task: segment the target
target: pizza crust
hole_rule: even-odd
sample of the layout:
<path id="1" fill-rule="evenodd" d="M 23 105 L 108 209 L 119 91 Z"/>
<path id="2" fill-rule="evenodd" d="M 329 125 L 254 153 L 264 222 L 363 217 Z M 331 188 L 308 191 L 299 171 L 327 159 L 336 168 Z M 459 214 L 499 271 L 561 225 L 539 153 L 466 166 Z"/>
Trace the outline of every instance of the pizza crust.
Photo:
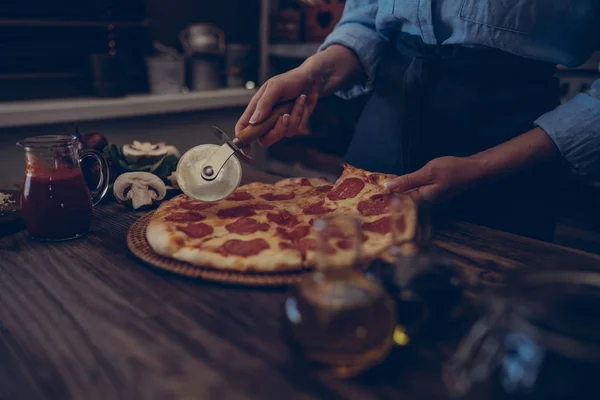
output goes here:
<path id="1" fill-rule="evenodd" d="M 146 237 L 149 244 L 156 253 L 163 256 L 170 257 L 178 251 L 180 247 L 175 242 L 172 235 L 165 224 L 158 220 L 152 219 L 146 229 Z"/>

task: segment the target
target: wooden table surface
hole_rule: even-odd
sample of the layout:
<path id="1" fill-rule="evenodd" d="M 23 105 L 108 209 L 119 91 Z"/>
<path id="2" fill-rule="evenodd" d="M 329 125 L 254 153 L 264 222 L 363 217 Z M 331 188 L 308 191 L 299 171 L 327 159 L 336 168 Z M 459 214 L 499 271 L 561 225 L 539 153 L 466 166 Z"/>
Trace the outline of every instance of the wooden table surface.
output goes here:
<path id="1" fill-rule="evenodd" d="M 0 399 L 286 399 L 434 399 L 447 397 L 439 376 L 441 352 L 434 346 L 418 354 L 395 353 L 390 361 L 362 378 L 345 382 L 319 377 L 295 365 L 280 332 L 281 305 L 286 295 L 286 289 L 268 290 L 233 287 L 186 279 L 144 266 L 129 253 L 124 242 L 128 228 L 142 213 L 129 211 L 110 203 L 97 207 L 91 232 L 83 239 L 59 243 L 42 243 L 30 240 L 21 232 L 0 238 Z M 470 275 L 492 282 L 501 277 L 504 269 L 517 267 L 538 268 L 552 266 L 600 266 L 600 257 L 468 224 L 455 223 L 438 228 L 435 237 L 436 244 L 452 254 Z M 246 180 L 274 180 L 269 176 L 247 173 Z"/>

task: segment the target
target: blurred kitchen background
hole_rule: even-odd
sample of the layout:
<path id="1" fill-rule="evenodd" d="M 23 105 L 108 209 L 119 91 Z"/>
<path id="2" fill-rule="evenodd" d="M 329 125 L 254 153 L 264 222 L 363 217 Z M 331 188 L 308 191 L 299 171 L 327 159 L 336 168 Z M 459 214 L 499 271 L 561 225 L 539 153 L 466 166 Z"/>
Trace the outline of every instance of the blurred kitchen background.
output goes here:
<path id="1" fill-rule="evenodd" d="M 3 182 L 22 180 L 24 156 L 14 143 L 22 137 L 48 133 L 74 133 L 76 123 L 82 132 L 98 131 L 119 146 L 137 140 L 156 142 L 165 141 L 184 151 L 195 145 L 214 141 L 209 128 L 216 125 L 231 133 L 237 120 L 256 89 L 269 77 L 295 67 L 312 54 L 340 17 L 344 6 L 341 0 L 3 0 L 0 9 L 0 163 Z M 353 125 L 365 99 L 348 102 L 332 97 L 321 102 L 312 120 L 313 136 L 283 141 L 267 151 L 257 148 L 252 151 L 258 167 L 281 176 L 323 176 L 334 178 L 339 171 L 339 163 L 349 141 Z M 562 219 L 556 235 L 556 242 L 600 253 L 600 184 L 564 171 L 562 197 Z M 587 89 L 599 75 L 600 51 L 586 63 L 574 69 L 559 68 L 563 101 Z"/>

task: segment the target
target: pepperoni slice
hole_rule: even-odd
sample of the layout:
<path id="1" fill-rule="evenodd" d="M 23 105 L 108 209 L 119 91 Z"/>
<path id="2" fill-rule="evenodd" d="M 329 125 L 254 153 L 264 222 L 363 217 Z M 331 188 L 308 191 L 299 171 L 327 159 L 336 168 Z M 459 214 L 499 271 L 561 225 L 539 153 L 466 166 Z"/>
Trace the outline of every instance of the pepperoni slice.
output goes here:
<path id="1" fill-rule="evenodd" d="M 209 235 L 213 232 L 213 228 L 209 225 L 202 222 L 198 222 L 196 223 L 192 223 L 185 226 L 178 227 L 178 230 L 182 231 L 188 236 L 194 238 L 202 238 Z"/>
<path id="2" fill-rule="evenodd" d="M 282 217 L 280 213 L 267 213 L 267 220 L 270 222 L 280 225 L 284 225 L 284 222 Z"/>
<path id="3" fill-rule="evenodd" d="M 301 178 L 299 182 L 299 185 L 302 186 L 313 186 L 309 180 L 310 179 L 305 178 Z"/>
<path id="4" fill-rule="evenodd" d="M 256 215 L 253 207 L 248 205 L 244 206 L 238 206 L 230 208 L 222 209 L 217 212 L 217 216 L 221 218 L 233 218 L 248 217 Z"/>
<path id="5" fill-rule="evenodd" d="M 261 195 L 262 198 L 268 201 L 279 201 L 290 200 L 294 198 L 295 198 L 296 194 L 293 192 L 289 192 L 291 193 L 286 193 L 278 194 L 268 193 Z"/>
<path id="6" fill-rule="evenodd" d="M 385 234 L 390 232 L 392 227 L 391 224 L 391 217 L 384 217 L 380 219 L 369 223 L 364 223 L 362 226 L 364 231 L 367 231 L 381 234 Z"/>
<path id="7" fill-rule="evenodd" d="M 309 234 L 310 230 L 310 226 L 304 225 L 297 227 L 291 231 L 288 231 L 283 228 L 279 227 L 277 229 L 277 233 L 283 238 L 292 241 L 296 241 L 305 237 Z"/>
<path id="8" fill-rule="evenodd" d="M 317 191 L 322 193 L 326 193 L 330 191 L 333 187 L 333 185 L 324 185 L 316 188 Z"/>
<path id="9" fill-rule="evenodd" d="M 233 193 L 225 200 L 236 201 L 244 201 L 254 199 L 254 197 L 249 192 L 245 191 L 237 191 Z"/>
<path id="10" fill-rule="evenodd" d="M 260 223 L 255 219 L 247 217 L 242 218 L 234 222 L 226 225 L 225 227 L 229 232 L 238 234 L 242 235 L 246 235 L 253 234 L 259 231 L 263 231 L 265 232 L 269 230 L 269 224 L 265 223 Z"/>
<path id="11" fill-rule="evenodd" d="M 389 205 L 391 201 L 391 197 L 381 194 L 377 194 L 372 196 L 369 200 L 360 201 L 357 207 L 360 214 L 364 216 L 371 216 L 380 215 L 384 213 Z"/>
<path id="12" fill-rule="evenodd" d="M 317 247 L 317 243 L 315 239 L 309 238 L 303 238 L 296 242 L 296 248 L 302 252 L 305 253 L 310 250 L 315 250 Z"/>
<path id="13" fill-rule="evenodd" d="M 169 215 L 165 217 L 165 221 L 176 222 L 188 222 L 201 221 L 207 218 L 199 213 L 191 211 L 186 211 L 188 212 L 177 213 Z"/>
<path id="14" fill-rule="evenodd" d="M 296 242 L 296 246 L 301 252 L 306 253 L 307 251 L 316 250 L 318 248 L 316 240 L 311 238 L 303 238 Z M 327 244 L 325 249 L 328 254 L 332 254 L 335 253 L 335 249 L 329 244 Z"/>
<path id="15" fill-rule="evenodd" d="M 181 208 L 183 208 L 187 210 L 199 211 L 207 209 L 215 205 L 217 203 L 205 203 L 194 201 L 189 201 L 181 204 Z"/>
<path id="16" fill-rule="evenodd" d="M 267 216 L 268 221 L 291 228 L 299 224 L 299 219 L 288 211 L 284 210 L 278 213 L 268 213 Z"/>
<path id="17" fill-rule="evenodd" d="M 221 246 L 221 250 L 225 253 L 231 255 L 246 257 L 258 254 L 270 248 L 268 243 L 262 238 L 258 238 L 252 240 L 246 241 L 234 239 L 228 240 Z"/>
<path id="18" fill-rule="evenodd" d="M 353 244 L 351 240 L 347 239 L 344 239 L 340 240 L 336 243 L 337 247 L 338 247 L 343 250 L 348 250 L 352 248 L 353 246 Z"/>
<path id="19" fill-rule="evenodd" d="M 330 209 L 324 206 L 324 201 L 323 201 L 309 205 L 302 210 L 304 214 L 313 215 L 320 215 L 328 213 L 334 211 L 334 209 Z"/>
<path id="20" fill-rule="evenodd" d="M 265 203 L 254 203 L 256 204 L 252 204 L 246 205 L 249 207 L 253 209 L 254 210 L 271 210 L 275 208 L 273 205 Z"/>
<path id="21" fill-rule="evenodd" d="M 306 238 L 306 237 L 292 243 L 290 242 L 280 242 L 279 245 L 280 249 L 295 249 L 301 252 L 305 258 L 307 251 L 313 251 L 317 250 L 317 241 L 312 238 Z M 331 245 L 327 245 L 326 251 L 329 255 L 335 253 L 335 249 Z"/>
<path id="22" fill-rule="evenodd" d="M 331 200 L 341 200 L 351 198 L 353 198 L 358 195 L 365 185 L 364 181 L 358 178 L 347 178 L 341 182 L 338 186 L 333 188 L 328 194 L 327 197 Z"/>

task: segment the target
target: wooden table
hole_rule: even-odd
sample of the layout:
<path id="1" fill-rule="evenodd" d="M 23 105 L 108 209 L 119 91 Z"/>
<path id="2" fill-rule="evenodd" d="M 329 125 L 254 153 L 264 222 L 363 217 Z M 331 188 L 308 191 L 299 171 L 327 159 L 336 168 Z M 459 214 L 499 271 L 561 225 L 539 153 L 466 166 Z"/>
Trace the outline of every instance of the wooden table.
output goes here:
<path id="1" fill-rule="evenodd" d="M 434 399 L 447 397 L 438 373 L 442 353 L 433 347 L 419 355 L 395 355 L 390 362 L 358 380 L 343 382 L 317 377 L 295 365 L 280 332 L 279 317 L 286 290 L 263 290 L 224 286 L 181 278 L 146 267 L 130 255 L 125 244 L 126 230 L 143 213 L 127 211 L 114 203 L 97 207 L 92 230 L 85 238 L 68 242 L 48 244 L 29 240 L 23 232 L 0 238 L 0 399 L 275 399 Z M 599 266 L 600 257 L 463 223 L 456 223 L 438 228 L 435 238 L 437 245 L 455 255 L 457 261 L 471 276 L 500 277 L 505 269 L 524 265 L 531 269 L 559 265 Z M 248 180 L 274 180 L 269 176 L 246 174 Z"/>

